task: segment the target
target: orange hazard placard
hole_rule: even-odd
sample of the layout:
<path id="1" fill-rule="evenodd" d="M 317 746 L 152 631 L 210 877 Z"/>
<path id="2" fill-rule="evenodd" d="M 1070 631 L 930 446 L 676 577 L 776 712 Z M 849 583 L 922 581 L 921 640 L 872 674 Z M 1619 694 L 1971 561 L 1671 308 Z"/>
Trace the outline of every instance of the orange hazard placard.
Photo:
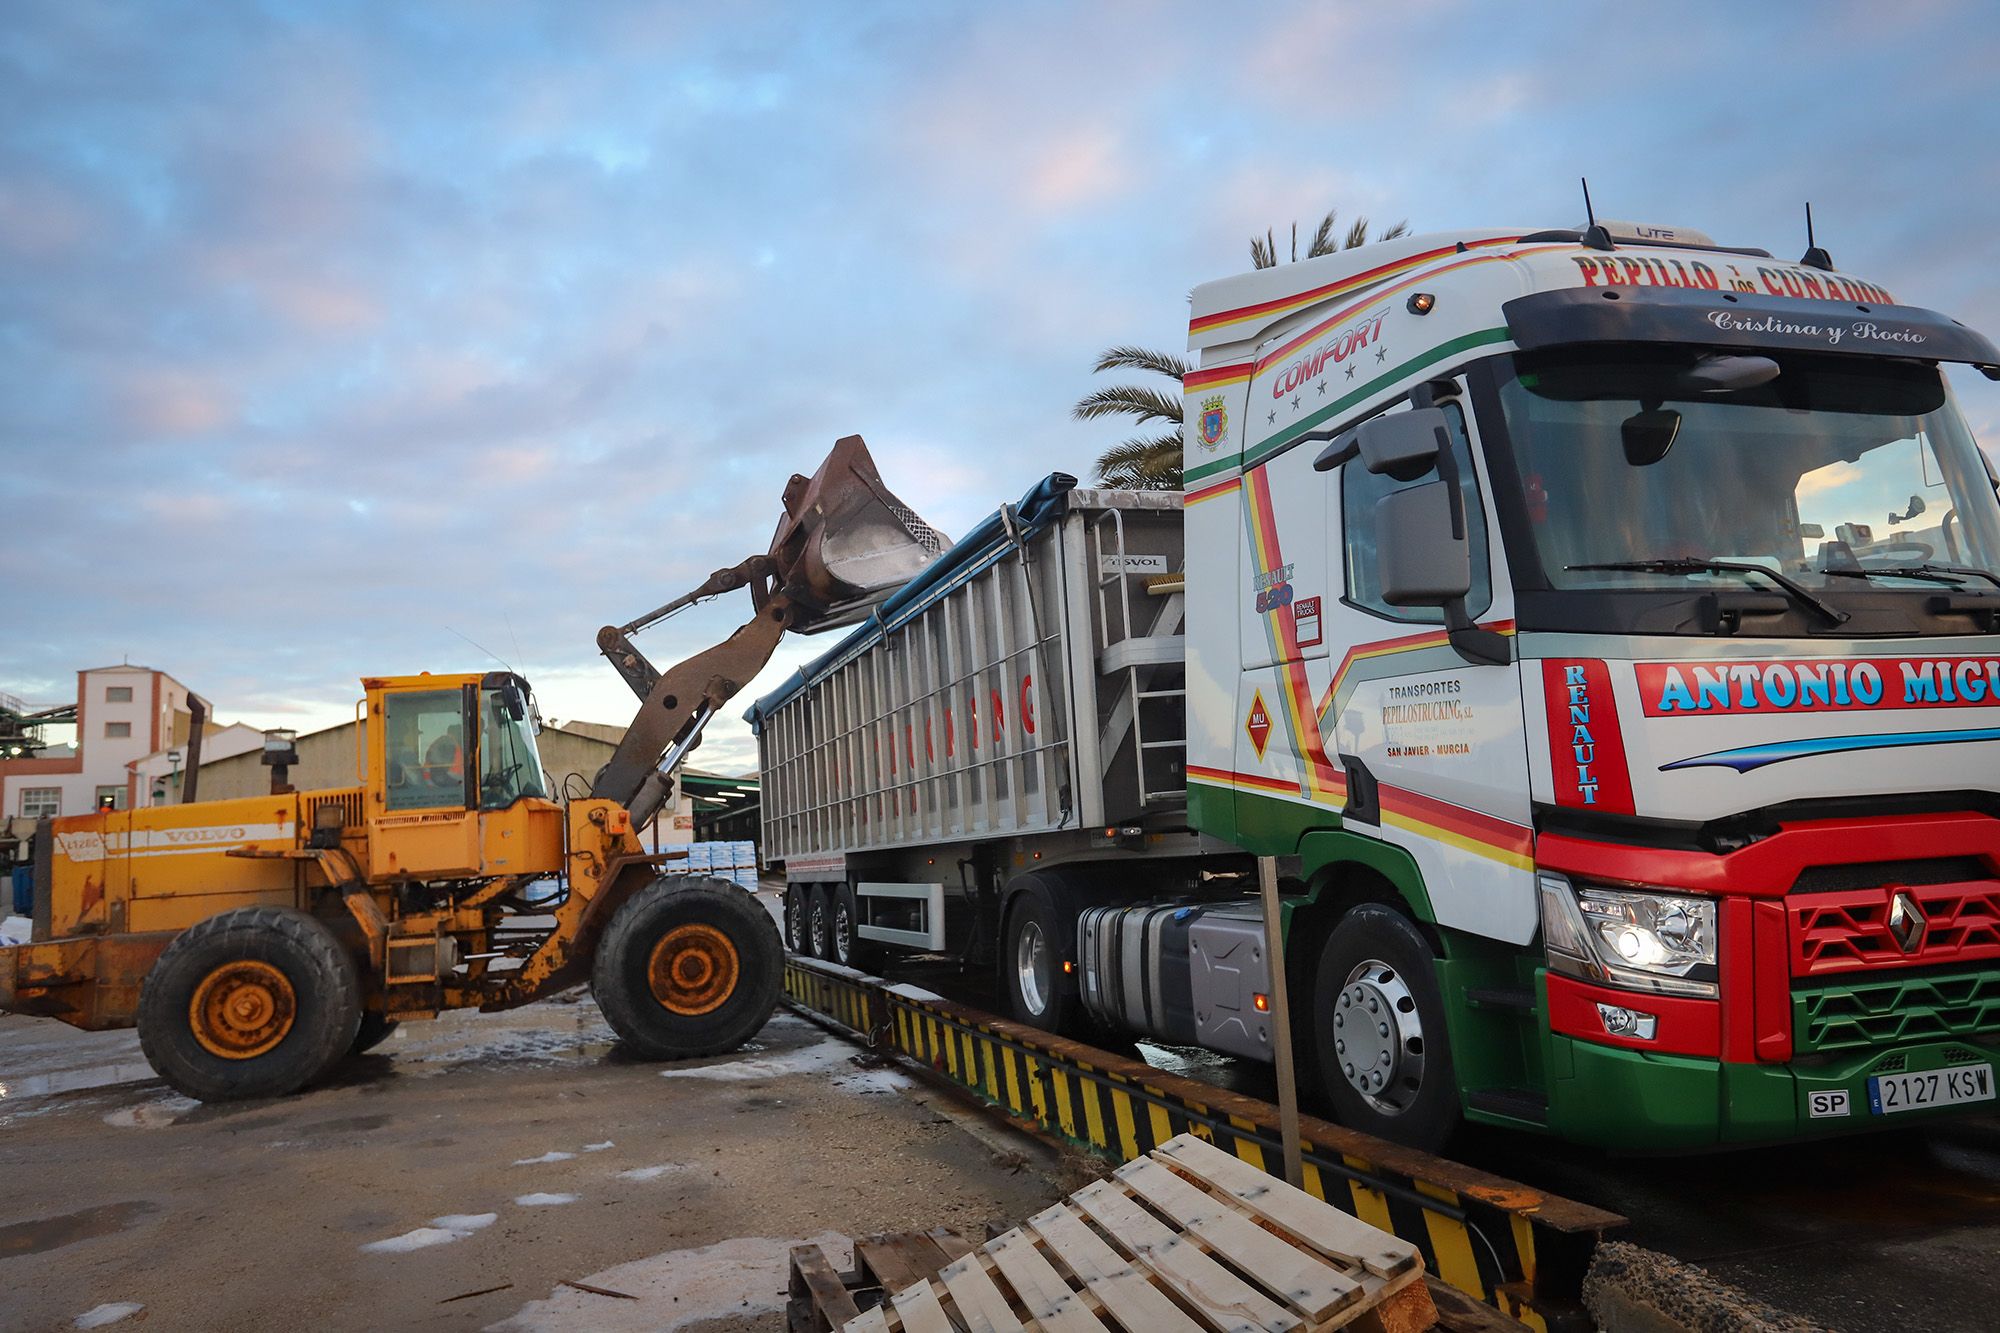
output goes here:
<path id="1" fill-rule="evenodd" d="M 1246 731 L 1250 738 L 1259 762 L 1264 757 L 1272 724 L 1260 691 L 1253 693 L 1253 701 L 1246 720 Z"/>

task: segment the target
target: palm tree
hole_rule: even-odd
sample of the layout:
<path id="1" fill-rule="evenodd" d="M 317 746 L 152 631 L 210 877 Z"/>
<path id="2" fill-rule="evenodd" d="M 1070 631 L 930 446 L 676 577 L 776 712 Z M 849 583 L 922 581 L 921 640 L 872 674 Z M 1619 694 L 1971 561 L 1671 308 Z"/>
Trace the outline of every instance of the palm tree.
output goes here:
<path id="1" fill-rule="evenodd" d="M 1119 489 L 1179 490 L 1183 488 L 1182 447 L 1183 406 L 1179 388 L 1192 365 L 1182 356 L 1124 344 L 1103 351 L 1093 368 L 1096 373 L 1118 370 L 1141 370 L 1175 381 L 1172 393 L 1146 384 L 1120 384 L 1094 390 L 1076 403 L 1071 412 L 1079 421 L 1127 415 L 1141 428 L 1158 422 L 1159 432 L 1137 435 L 1101 453 L 1095 464 L 1100 484 Z M 1328 210 L 1313 235 L 1304 258 L 1313 258 L 1368 244 L 1368 218 L 1357 218 L 1336 245 L 1334 210 Z M 1253 265 L 1260 270 L 1277 265 L 1274 234 L 1267 228 L 1266 236 L 1249 240 Z M 1376 235 L 1377 242 L 1407 235 L 1407 222 L 1400 222 Z M 1292 226 L 1291 260 L 1297 261 L 1297 223 Z"/>

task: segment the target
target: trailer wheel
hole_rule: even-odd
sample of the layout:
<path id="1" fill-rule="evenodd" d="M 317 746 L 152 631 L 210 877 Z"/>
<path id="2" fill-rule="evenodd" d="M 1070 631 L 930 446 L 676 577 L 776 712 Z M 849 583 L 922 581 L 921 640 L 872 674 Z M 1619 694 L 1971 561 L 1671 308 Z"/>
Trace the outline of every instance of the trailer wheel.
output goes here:
<path id="1" fill-rule="evenodd" d="M 833 960 L 844 966 L 865 970 L 873 964 L 875 951 L 872 946 L 857 935 L 860 918 L 857 895 L 851 885 L 843 884 L 834 887 L 831 933 Z"/>
<path id="2" fill-rule="evenodd" d="M 372 1012 L 365 1012 L 361 1019 L 359 1029 L 349 1050 L 349 1055 L 360 1055 L 373 1049 L 387 1039 L 399 1026 L 399 1022 Z"/>
<path id="3" fill-rule="evenodd" d="M 1080 1002 L 1067 986 L 1061 968 L 1061 937 L 1055 927 L 1054 908 L 1035 893 L 1025 893 L 1016 898 L 1008 914 L 1000 963 L 1002 981 L 1012 1013 L 1019 1021 L 1052 1033 L 1065 1033 L 1077 1020 Z"/>
<path id="4" fill-rule="evenodd" d="M 143 980 L 137 1026 L 142 1052 L 155 1071 L 176 1090 L 202 1102 L 283 1096 L 300 1089 L 345 1056 L 356 1041 L 362 1018 L 358 973 L 353 959 L 325 923 L 292 908 L 259 907 L 230 910 L 199 922 L 176 937 Z"/>
<path id="5" fill-rule="evenodd" d="M 797 956 L 810 956 L 811 950 L 808 927 L 810 888 L 796 883 L 787 885 L 785 896 L 785 942 L 790 952 Z"/>
<path id="6" fill-rule="evenodd" d="M 826 884 L 812 885 L 807 895 L 807 936 L 811 956 L 826 961 L 835 961 L 833 935 L 834 905 L 833 886 Z"/>
<path id="7" fill-rule="evenodd" d="M 710 1055 L 735 1049 L 761 1029 L 775 1008 L 783 976 L 783 944 L 766 908 L 735 884 L 717 879 L 657 880 L 619 907 L 598 946 L 592 972 L 594 993 L 605 1018 L 630 1050 L 646 1059 L 664 1060 Z"/>
<path id="8" fill-rule="evenodd" d="M 1342 1124 L 1431 1152 L 1444 1147 L 1460 1125 L 1461 1115 L 1433 949 L 1413 924 L 1391 907 L 1366 902 L 1350 910 L 1333 929 L 1321 953 L 1314 983 L 1313 1061 L 1322 1094 Z"/>

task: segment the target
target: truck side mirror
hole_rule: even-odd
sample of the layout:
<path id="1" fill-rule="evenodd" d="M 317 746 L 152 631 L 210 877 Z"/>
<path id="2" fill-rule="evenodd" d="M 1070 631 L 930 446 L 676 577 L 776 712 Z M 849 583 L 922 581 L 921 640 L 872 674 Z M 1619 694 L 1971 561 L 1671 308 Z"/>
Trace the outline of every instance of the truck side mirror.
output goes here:
<path id="1" fill-rule="evenodd" d="M 1415 480 L 1433 469 L 1448 437 L 1448 419 L 1442 410 L 1432 407 L 1375 417 L 1333 439 L 1314 460 L 1315 471 L 1328 471 L 1358 456 L 1369 472 L 1403 481 Z"/>
<path id="2" fill-rule="evenodd" d="M 1375 505 L 1377 575 L 1383 600 L 1393 606 L 1441 606 L 1464 599 L 1471 590 L 1470 546 L 1451 483 L 1439 480 L 1385 495 Z"/>

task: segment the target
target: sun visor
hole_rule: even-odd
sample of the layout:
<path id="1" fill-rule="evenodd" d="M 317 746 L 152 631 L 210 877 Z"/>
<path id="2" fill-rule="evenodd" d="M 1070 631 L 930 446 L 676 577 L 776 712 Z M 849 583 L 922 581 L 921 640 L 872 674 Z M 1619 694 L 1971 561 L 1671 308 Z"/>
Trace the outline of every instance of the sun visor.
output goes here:
<path id="1" fill-rule="evenodd" d="M 1983 335 L 1937 312 L 1915 307 L 1801 299 L 1757 293 L 1620 287 L 1616 288 L 1568 288 L 1535 293 L 1505 302 L 1503 310 L 1511 339 L 1524 350 L 1581 344 L 1624 343 L 1665 343 L 1728 347 L 1746 350 L 1793 350 L 1896 357 L 1974 365 L 1991 379 L 2000 379 L 2000 348 Z"/>

